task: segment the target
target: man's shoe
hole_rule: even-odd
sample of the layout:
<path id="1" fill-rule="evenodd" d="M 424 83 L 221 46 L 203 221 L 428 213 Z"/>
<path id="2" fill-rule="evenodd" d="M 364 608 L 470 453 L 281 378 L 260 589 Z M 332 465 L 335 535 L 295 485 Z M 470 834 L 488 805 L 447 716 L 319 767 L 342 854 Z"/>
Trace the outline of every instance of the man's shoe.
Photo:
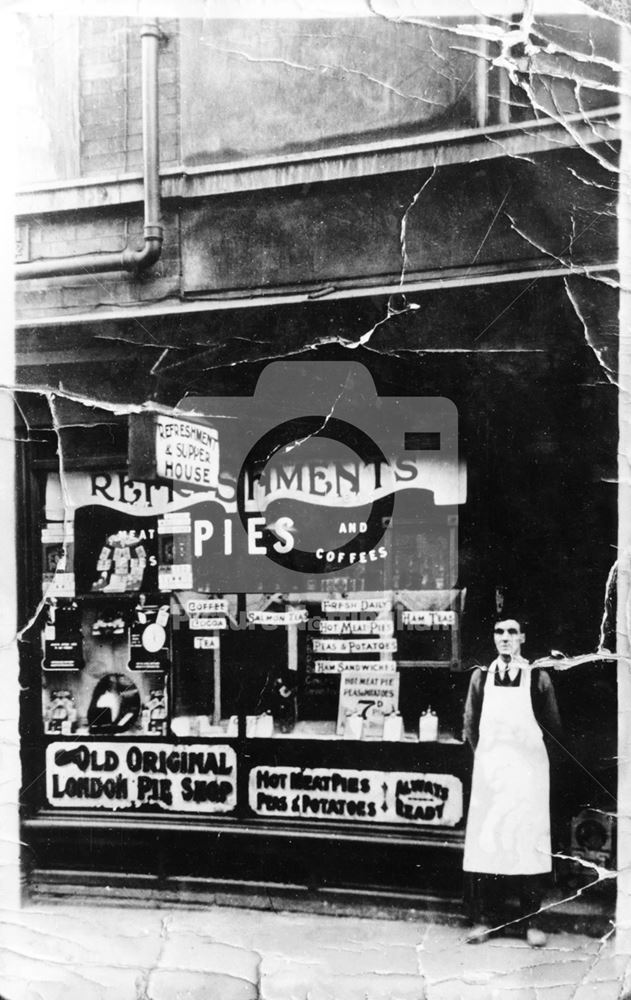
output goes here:
<path id="1" fill-rule="evenodd" d="M 489 939 L 490 929 L 487 925 L 475 925 L 469 932 L 466 938 L 466 942 L 470 944 L 478 944 Z"/>
<path id="2" fill-rule="evenodd" d="M 547 943 L 547 935 L 540 929 L 532 927 L 527 929 L 526 938 L 528 945 L 533 948 L 538 948 L 545 947 Z"/>

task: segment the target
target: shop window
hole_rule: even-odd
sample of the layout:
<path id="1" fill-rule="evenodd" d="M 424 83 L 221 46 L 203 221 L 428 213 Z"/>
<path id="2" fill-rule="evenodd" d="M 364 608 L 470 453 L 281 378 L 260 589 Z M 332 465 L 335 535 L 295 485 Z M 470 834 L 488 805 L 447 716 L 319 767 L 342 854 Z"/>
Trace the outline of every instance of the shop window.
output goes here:
<path id="1" fill-rule="evenodd" d="M 43 633 L 44 731 L 51 735 L 131 736 L 316 740 L 431 741 L 461 738 L 440 676 L 459 663 L 459 624 L 464 595 L 447 585 L 456 578 L 456 514 L 429 512 L 423 521 L 401 518 L 389 525 L 389 557 L 356 568 L 361 572 L 305 578 L 305 590 L 287 593 L 221 594 L 191 589 L 191 512 L 176 509 L 156 515 L 159 499 L 148 490 L 141 495 L 114 474 L 70 474 L 65 487 L 91 502 L 77 503 L 73 520 L 62 521 L 64 507 L 58 477 L 49 477 L 42 542 L 43 581 L 48 615 Z"/>
<path id="2" fill-rule="evenodd" d="M 173 668 L 172 686 L 173 700 L 172 732 L 177 736 L 238 736 L 238 714 L 242 695 L 240 673 L 235 668 L 235 656 L 233 650 L 233 629 L 237 619 L 237 595 L 214 595 L 179 592 L 173 595 L 174 607 Z"/>
<path id="3" fill-rule="evenodd" d="M 41 558 L 44 605 L 42 638 L 44 798 L 48 806 L 225 814 L 254 821 L 264 816 L 324 819 L 333 814 L 348 821 L 456 826 L 462 819 L 462 787 L 457 756 L 461 740 L 462 691 L 458 631 L 464 596 L 457 588 L 457 504 L 434 505 L 429 488 L 398 498 L 397 514 L 382 517 L 383 535 L 375 542 L 366 541 L 369 506 L 337 518 L 314 550 L 319 571 L 295 573 L 296 588 L 277 586 L 275 565 L 258 593 L 213 589 L 227 558 L 225 539 L 209 525 L 225 525 L 226 514 L 211 498 L 169 484 L 133 481 L 123 469 L 93 472 L 74 470 L 47 475 L 41 534 Z M 416 798 L 418 782 L 440 784 L 439 799 L 431 807 Z M 311 527 L 332 522 L 326 511 Z M 386 771 L 381 748 L 391 747 Z M 202 537 L 216 544 L 198 551 Z"/>
<path id="4" fill-rule="evenodd" d="M 458 610 L 443 607 L 443 595 L 434 590 L 339 593 L 331 592 L 292 594 L 282 596 L 283 611 L 268 612 L 271 618 L 276 615 L 283 639 L 275 645 L 280 653 L 284 644 L 285 660 L 277 656 L 267 673 L 257 713 L 247 719 L 251 737 L 344 740 L 413 741 L 460 740 L 459 723 L 447 709 L 452 704 L 439 673 L 449 674 L 458 661 Z M 246 641 L 255 649 L 265 644 L 260 623 Z M 454 595 L 453 603 L 460 607 L 460 595 Z M 282 626 L 282 618 L 292 622 Z"/>

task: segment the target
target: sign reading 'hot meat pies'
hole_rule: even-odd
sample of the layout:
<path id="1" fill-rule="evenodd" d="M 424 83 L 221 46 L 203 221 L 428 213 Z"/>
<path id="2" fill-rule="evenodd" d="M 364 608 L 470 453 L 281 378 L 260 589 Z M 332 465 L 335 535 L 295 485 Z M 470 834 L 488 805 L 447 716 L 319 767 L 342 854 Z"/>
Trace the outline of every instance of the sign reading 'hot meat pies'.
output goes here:
<path id="1" fill-rule="evenodd" d="M 463 817 L 462 782 L 454 775 L 416 773 L 325 769 L 321 768 L 303 769 L 297 767 L 257 766 L 249 772 L 249 805 L 258 815 L 330 820 L 334 819 L 391 823 L 412 823 L 441 826 L 455 826 Z"/>
<path id="2" fill-rule="evenodd" d="M 166 746 L 162 744 L 54 742 L 47 747 L 46 762 L 47 799 L 52 806 L 84 808 L 127 809 L 142 806 L 152 806 L 167 810 L 206 813 L 230 812 L 236 806 L 236 756 L 232 747 L 225 745 L 204 745 Z"/>

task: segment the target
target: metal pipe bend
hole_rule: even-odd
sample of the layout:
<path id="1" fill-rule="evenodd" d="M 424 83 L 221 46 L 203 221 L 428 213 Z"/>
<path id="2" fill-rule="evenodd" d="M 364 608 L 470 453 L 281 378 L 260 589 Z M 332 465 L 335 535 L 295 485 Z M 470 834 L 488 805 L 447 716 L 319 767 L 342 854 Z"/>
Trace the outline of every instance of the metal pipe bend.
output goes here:
<path id="1" fill-rule="evenodd" d="M 159 95 L 158 90 L 158 60 L 159 42 L 164 37 L 156 20 L 143 24 L 140 33 L 142 41 L 142 81 L 144 244 L 141 249 L 135 249 L 127 245 L 122 251 L 100 252 L 56 258 L 48 258 L 16 264 L 15 275 L 17 281 L 58 276 L 81 275 L 121 271 L 137 273 L 155 264 L 161 255 L 165 227 L 158 221 L 160 217 L 159 131 L 158 124 Z"/>

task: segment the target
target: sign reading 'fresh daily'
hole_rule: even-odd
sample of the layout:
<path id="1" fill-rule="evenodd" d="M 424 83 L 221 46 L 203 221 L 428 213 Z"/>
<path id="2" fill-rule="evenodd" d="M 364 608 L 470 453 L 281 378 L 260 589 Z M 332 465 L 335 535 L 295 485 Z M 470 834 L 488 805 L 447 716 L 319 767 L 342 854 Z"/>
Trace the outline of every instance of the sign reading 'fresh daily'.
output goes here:
<path id="1" fill-rule="evenodd" d="M 54 742 L 46 748 L 46 776 L 47 798 L 51 806 L 118 810 L 151 805 L 165 810 L 204 813 L 230 812 L 236 806 L 236 756 L 232 747 L 225 745 L 188 745 L 184 746 L 144 743 L 100 743 Z"/>
<path id="2" fill-rule="evenodd" d="M 322 768 L 304 769 L 298 767 L 258 766 L 249 771 L 249 805 L 257 815 L 309 819 L 414 824 L 453 827 L 463 818 L 463 794 L 461 781 L 453 775 L 441 774 L 326 769 Z"/>

